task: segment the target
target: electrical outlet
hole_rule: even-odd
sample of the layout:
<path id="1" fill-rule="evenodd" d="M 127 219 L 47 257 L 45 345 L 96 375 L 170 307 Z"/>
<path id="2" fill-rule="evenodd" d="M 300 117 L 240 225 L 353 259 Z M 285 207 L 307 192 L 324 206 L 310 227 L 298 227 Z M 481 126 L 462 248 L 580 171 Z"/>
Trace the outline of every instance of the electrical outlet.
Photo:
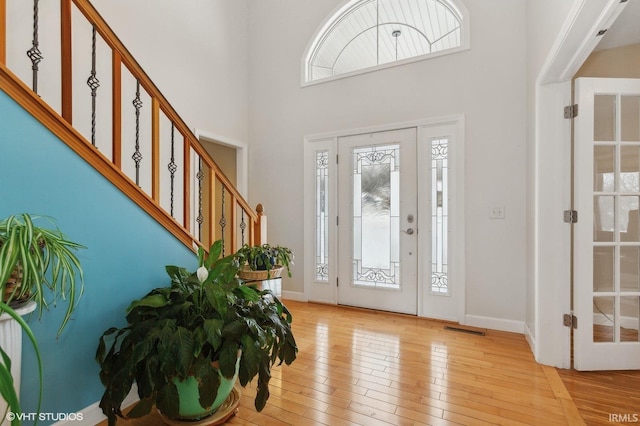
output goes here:
<path id="1" fill-rule="evenodd" d="M 504 219 L 505 217 L 505 207 L 503 206 L 497 206 L 495 207 L 491 207 L 489 213 L 489 218 L 492 219 Z"/>

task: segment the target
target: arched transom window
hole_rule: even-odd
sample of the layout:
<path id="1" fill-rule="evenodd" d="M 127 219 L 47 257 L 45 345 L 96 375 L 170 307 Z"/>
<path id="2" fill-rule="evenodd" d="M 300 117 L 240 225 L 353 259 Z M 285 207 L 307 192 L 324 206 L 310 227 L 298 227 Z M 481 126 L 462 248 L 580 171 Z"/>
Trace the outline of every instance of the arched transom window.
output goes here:
<path id="1" fill-rule="evenodd" d="M 303 81 L 307 83 L 343 75 L 360 70 L 368 71 L 376 67 L 422 59 L 431 55 L 460 50 L 468 45 L 468 23 L 460 5 L 451 0 L 351 0 L 331 17 L 319 31 L 308 49 L 305 60 Z"/>

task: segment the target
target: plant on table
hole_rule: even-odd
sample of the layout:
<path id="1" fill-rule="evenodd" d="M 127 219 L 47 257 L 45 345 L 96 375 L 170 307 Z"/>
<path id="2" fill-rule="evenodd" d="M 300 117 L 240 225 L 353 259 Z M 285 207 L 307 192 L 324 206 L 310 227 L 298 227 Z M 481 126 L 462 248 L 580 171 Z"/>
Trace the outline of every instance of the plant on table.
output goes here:
<path id="1" fill-rule="evenodd" d="M 278 266 L 286 268 L 289 278 L 291 275 L 290 266 L 294 265 L 295 256 L 291 249 L 278 245 L 273 246 L 268 244 L 257 245 L 251 246 L 245 243 L 236 254 L 241 264 L 246 264 L 251 271 L 261 270 L 265 270 L 269 271 Z"/>

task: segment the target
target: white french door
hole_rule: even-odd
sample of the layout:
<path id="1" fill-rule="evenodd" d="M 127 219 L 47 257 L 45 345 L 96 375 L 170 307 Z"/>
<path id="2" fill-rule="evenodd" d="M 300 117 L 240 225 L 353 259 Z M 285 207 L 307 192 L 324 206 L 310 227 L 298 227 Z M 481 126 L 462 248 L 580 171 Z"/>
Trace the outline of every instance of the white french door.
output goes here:
<path id="1" fill-rule="evenodd" d="M 575 98 L 580 110 L 574 122 L 575 169 L 574 198 L 579 217 L 574 229 L 574 309 L 577 319 L 577 328 L 574 332 L 574 367 L 579 370 L 605 370 L 640 369 L 640 340 L 639 336 L 640 314 L 640 79 L 626 79 L 580 78 L 575 81 Z"/>
<path id="2" fill-rule="evenodd" d="M 464 322 L 464 197 L 462 183 L 464 175 L 463 156 L 463 117 L 453 117 L 447 120 L 437 120 L 336 135 L 322 135 L 306 138 L 305 149 L 305 295 L 306 300 L 369 308 Z"/>
<path id="3" fill-rule="evenodd" d="M 338 300 L 340 304 L 412 314 L 417 314 L 417 244 L 416 149 L 416 128 L 405 129 L 344 137 L 338 138 L 339 162 L 338 168 L 339 184 L 339 225 Z"/>

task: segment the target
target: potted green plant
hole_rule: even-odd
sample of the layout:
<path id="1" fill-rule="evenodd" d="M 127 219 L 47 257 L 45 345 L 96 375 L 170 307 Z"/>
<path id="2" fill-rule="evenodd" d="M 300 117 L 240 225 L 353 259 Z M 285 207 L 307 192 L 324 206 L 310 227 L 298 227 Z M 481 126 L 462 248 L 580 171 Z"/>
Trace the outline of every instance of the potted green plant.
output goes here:
<path id="1" fill-rule="evenodd" d="M 100 405 L 110 424 L 115 426 L 117 416 L 124 417 L 121 404 L 136 381 L 140 400 L 129 413 L 127 417 L 139 417 L 149 413 L 154 405 L 165 416 L 171 419 L 196 419 L 205 417 L 215 410 L 215 404 L 224 398 L 218 386 L 226 379 L 233 381 L 236 374 L 241 385 L 245 387 L 257 374 L 258 378 L 255 406 L 259 412 L 263 409 L 269 396 L 270 369 L 276 362 L 289 364 L 296 359 L 297 347 L 291 328 L 292 316 L 285 306 L 269 291 L 260 291 L 256 287 L 244 285 L 237 275 L 240 268 L 239 257 L 235 254 L 221 258 L 222 241 L 215 241 L 206 257 L 203 248 L 199 249 L 199 268 L 194 272 L 175 266 L 167 266 L 166 270 L 171 279 L 171 286 L 154 289 L 141 299 L 134 301 L 127 310 L 127 325 L 122 328 L 109 328 L 100 339 L 96 357 L 101 368 L 100 377 L 105 389 Z M 186 412 L 189 404 L 183 388 L 190 386 L 200 409 L 199 413 Z"/>
<path id="2" fill-rule="evenodd" d="M 58 228 L 51 217 L 33 216 L 26 214 L 12 215 L 0 221 L 0 315 L 5 314 L 18 323 L 30 340 L 35 350 L 40 380 L 39 395 L 37 412 L 39 413 L 42 396 L 42 362 L 36 339 L 28 326 L 15 309 L 24 305 L 32 300 L 38 304 L 39 318 L 52 301 L 55 304 L 60 298 L 67 300 L 68 307 L 58 331 L 58 335 L 62 332 L 75 308 L 84 288 L 83 273 L 80 263 L 73 251 L 85 247 L 69 240 Z M 14 386 L 14 378 L 11 373 L 11 358 L 4 348 L 0 347 L 0 395 L 7 404 L 12 426 L 21 424 L 20 415 L 21 411 L 17 393 Z M 50 227 L 35 226 L 35 222 L 49 221 Z M 48 303 L 47 298 L 53 298 Z"/>
<path id="3" fill-rule="evenodd" d="M 73 251 L 85 247 L 71 241 L 60 231 L 52 218 L 41 216 L 33 216 L 26 214 L 12 215 L 0 221 L 0 290 L 1 300 L 14 308 L 30 300 L 37 301 L 40 319 L 44 309 L 48 309 L 50 303 L 56 304 L 59 299 L 66 300 L 68 304 L 66 312 L 58 331 L 58 336 L 67 324 L 83 292 L 84 287 L 83 272 L 79 261 Z M 36 222 L 48 221 L 51 227 L 36 226 Z M 48 301 L 49 296 L 53 299 Z"/>
<path id="4" fill-rule="evenodd" d="M 280 276 L 282 269 L 286 268 L 289 277 L 292 276 L 289 266 L 294 265 L 295 256 L 291 249 L 283 246 L 276 245 L 272 246 L 268 244 L 257 245 L 251 246 L 245 243 L 236 254 L 243 267 L 240 272 L 240 277 L 248 280 L 276 278 Z M 263 273 L 257 271 L 264 271 Z"/>

